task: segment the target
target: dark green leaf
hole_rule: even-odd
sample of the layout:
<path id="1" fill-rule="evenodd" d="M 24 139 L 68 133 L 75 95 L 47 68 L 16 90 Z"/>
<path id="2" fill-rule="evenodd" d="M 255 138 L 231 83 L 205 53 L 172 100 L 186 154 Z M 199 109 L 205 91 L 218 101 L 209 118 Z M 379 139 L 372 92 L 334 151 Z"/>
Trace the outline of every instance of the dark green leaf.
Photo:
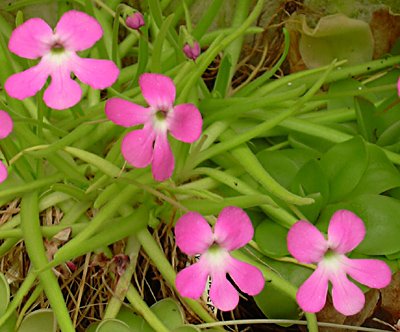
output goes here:
<path id="1" fill-rule="evenodd" d="M 308 197 L 312 197 L 315 201 L 313 204 L 304 206 L 298 207 L 301 212 L 306 216 L 308 221 L 315 222 L 320 212 L 320 211 L 327 202 L 329 197 L 329 187 L 328 180 L 321 167 L 319 162 L 316 160 L 311 160 L 301 168 L 297 174 L 292 184 L 292 192 L 303 195 Z"/>
<path id="2" fill-rule="evenodd" d="M 263 166 L 271 175 L 279 183 L 286 188 L 289 188 L 292 182 L 300 168 L 307 162 L 311 159 L 316 157 L 316 153 L 309 150 L 301 149 L 285 149 L 287 150 L 271 151 L 265 150 L 257 154 L 257 157 Z"/>
<path id="3" fill-rule="evenodd" d="M 286 240 L 288 230 L 281 226 L 269 220 L 265 220 L 259 224 L 255 231 L 255 240 L 257 244 L 260 248 L 266 255 L 278 257 L 288 255 Z"/>
<path id="4" fill-rule="evenodd" d="M 343 143 L 337 144 L 324 155 L 321 157 L 321 166 L 328 178 L 330 191 L 330 201 L 333 202 L 341 200 L 352 192 L 359 182 L 367 167 L 368 160 L 366 148 L 363 141 L 360 137 L 356 137 Z"/>
<path id="5" fill-rule="evenodd" d="M 359 131 L 366 141 L 371 142 L 376 142 L 376 123 L 375 114 L 376 110 L 374 104 L 365 98 L 356 96 L 354 99 L 354 104 Z"/>

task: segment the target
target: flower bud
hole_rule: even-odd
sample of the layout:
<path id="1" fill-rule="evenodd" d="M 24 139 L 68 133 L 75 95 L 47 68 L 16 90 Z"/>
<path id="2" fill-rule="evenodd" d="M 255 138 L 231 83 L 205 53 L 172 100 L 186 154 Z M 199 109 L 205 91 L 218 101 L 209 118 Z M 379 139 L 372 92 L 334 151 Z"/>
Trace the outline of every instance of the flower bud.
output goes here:
<path id="1" fill-rule="evenodd" d="M 193 42 L 192 46 L 188 43 L 185 44 L 183 48 L 183 52 L 184 52 L 187 58 L 194 60 L 198 57 L 201 51 L 199 43 L 196 41 L 194 42 Z"/>
<path id="2" fill-rule="evenodd" d="M 138 30 L 141 27 L 145 25 L 145 22 L 143 16 L 140 12 L 135 12 L 133 13 L 127 17 L 125 22 L 128 27 L 132 29 Z"/>

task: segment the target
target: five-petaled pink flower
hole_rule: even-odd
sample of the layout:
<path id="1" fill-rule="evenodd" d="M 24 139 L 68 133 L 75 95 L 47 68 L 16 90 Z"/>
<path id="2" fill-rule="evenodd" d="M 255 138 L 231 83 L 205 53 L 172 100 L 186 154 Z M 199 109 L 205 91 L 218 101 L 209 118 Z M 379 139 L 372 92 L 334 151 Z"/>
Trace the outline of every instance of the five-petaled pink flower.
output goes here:
<path id="1" fill-rule="evenodd" d="M 366 232 L 363 221 L 352 212 L 345 210 L 339 210 L 332 216 L 328 229 L 327 240 L 315 226 L 308 222 L 302 220 L 295 223 L 289 231 L 287 239 L 289 252 L 301 263 L 318 263 L 317 268 L 312 274 L 300 287 L 297 293 L 297 302 L 302 309 L 307 312 L 318 312 L 325 306 L 329 280 L 332 284 L 332 296 L 334 308 L 344 315 L 353 315 L 361 311 L 365 302 L 364 294 L 355 284 L 348 279 L 346 275 L 359 282 L 371 288 L 382 288 L 387 286 L 391 279 L 391 271 L 385 262 L 375 259 L 349 259 L 345 254 L 351 251 L 360 244 L 364 237 Z"/>
<path id="2" fill-rule="evenodd" d="M 173 82 L 169 77 L 159 74 L 144 73 L 139 77 L 139 84 L 144 98 L 150 106 L 146 108 L 128 101 L 118 98 L 112 98 L 106 102 L 105 111 L 107 117 L 116 124 L 127 127 L 143 124 L 143 128 L 129 132 L 123 139 L 121 146 L 122 153 L 125 159 L 135 167 L 142 168 L 152 164 L 152 171 L 154 178 L 158 181 L 163 181 L 172 175 L 174 167 L 174 157 L 168 141 L 168 130 L 175 139 L 188 143 L 192 143 L 197 140 L 201 134 L 202 126 L 202 117 L 196 106 L 190 103 L 173 106 L 176 90 Z"/>
<path id="3" fill-rule="evenodd" d="M 229 274 L 232 279 L 243 292 L 252 295 L 256 295 L 263 289 L 265 281 L 259 269 L 247 263 L 239 261 L 231 256 L 228 252 L 241 248 L 251 240 L 254 232 L 252 224 L 248 216 L 242 209 L 235 207 L 226 207 L 221 212 L 214 227 L 214 232 L 205 219 L 198 212 L 190 212 L 181 217 L 177 222 L 175 227 L 176 245 L 185 253 L 192 256 L 200 254 L 199 261 L 189 267 L 185 268 L 178 273 L 176 279 L 176 288 L 182 296 L 196 299 L 200 297 L 205 289 L 208 276 L 210 276 L 212 282 L 209 294 L 211 300 L 216 307 L 223 311 L 233 310 L 237 306 L 239 299 L 238 292 L 225 276 Z"/>
<path id="4" fill-rule="evenodd" d="M 92 59 L 79 57 L 76 52 L 92 47 L 101 37 L 103 33 L 101 26 L 94 18 L 82 12 L 71 10 L 62 15 L 54 30 L 44 21 L 39 18 L 29 19 L 14 30 L 9 41 L 9 49 L 18 56 L 30 59 L 36 59 L 41 58 L 38 64 L 22 72 L 10 76 L 5 83 L 5 89 L 10 96 L 21 100 L 34 95 L 44 86 L 49 76 L 51 76 L 51 83 L 45 91 L 43 97 L 47 106 L 59 110 L 71 107 L 80 102 L 82 91 L 78 83 L 71 78 L 71 71 L 81 81 L 96 89 L 103 89 L 112 85 L 117 79 L 119 71 L 115 64 L 109 60 Z"/>
<path id="5" fill-rule="evenodd" d="M 7 137 L 11 132 L 13 128 L 13 122 L 11 118 L 8 113 L 2 110 L 0 110 L 0 139 L 3 139 Z M 2 183 L 7 178 L 8 174 L 6 166 L 0 161 L 0 183 Z"/>

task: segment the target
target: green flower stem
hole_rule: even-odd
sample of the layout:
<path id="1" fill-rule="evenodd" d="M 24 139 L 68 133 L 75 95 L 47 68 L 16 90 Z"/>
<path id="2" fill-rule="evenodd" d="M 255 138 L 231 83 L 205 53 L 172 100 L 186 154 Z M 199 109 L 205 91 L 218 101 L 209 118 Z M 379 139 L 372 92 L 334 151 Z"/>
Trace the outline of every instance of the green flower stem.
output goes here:
<path id="1" fill-rule="evenodd" d="M 159 319 L 151 310 L 143 300 L 141 296 L 138 292 L 135 287 L 130 284 L 128 290 L 126 294 L 127 299 L 131 304 L 134 309 L 142 316 L 155 331 L 160 332 L 171 332 Z"/>
<path id="2" fill-rule="evenodd" d="M 136 235 L 143 248 L 147 254 L 156 266 L 167 282 L 175 289 L 175 282 L 176 274 L 174 270 L 166 258 L 164 253 L 151 235 L 147 229 L 143 229 Z M 215 322 L 214 318 L 210 316 L 206 309 L 203 308 L 199 302 L 193 300 L 187 299 L 183 299 L 193 311 L 195 313 L 205 322 Z"/>
<path id="3" fill-rule="evenodd" d="M 241 36 L 250 26 L 258 17 L 261 13 L 264 4 L 264 0 L 258 0 L 253 10 L 241 26 L 237 29 L 231 34 L 221 39 L 218 37 L 210 48 L 197 59 L 197 65 L 194 71 L 190 73 L 190 77 L 187 81 L 187 74 L 185 77 L 185 85 L 177 101 L 178 103 L 185 102 L 193 87 L 212 61 L 213 61 L 220 51 L 224 49 L 231 43 Z"/>
<path id="4" fill-rule="evenodd" d="M 137 260 L 140 248 L 140 245 L 138 241 L 135 236 L 131 236 L 127 239 L 125 253 L 129 258 L 129 263 L 123 275 L 119 279 L 116 286 L 112 297 L 109 301 L 106 308 L 103 319 L 115 318 L 119 312 L 130 286 L 132 277 L 135 271 Z"/>
<path id="5" fill-rule="evenodd" d="M 202 16 L 196 25 L 192 33 L 193 37 L 197 40 L 200 40 L 204 35 L 205 34 L 217 15 L 219 13 L 220 9 L 224 2 L 224 0 L 215 0 L 211 2 L 211 3 L 205 10 Z M 234 30 L 233 28 L 232 31 Z"/>
<path id="6" fill-rule="evenodd" d="M 38 192 L 32 192 L 23 196 L 21 204 L 21 227 L 23 234 L 26 249 L 30 259 L 35 269 L 40 269 L 48 263 L 40 229 L 40 225 L 38 203 Z M 57 319 L 61 331 L 66 332 L 70 331 L 72 332 L 76 331 L 73 325 L 61 291 L 57 279 L 52 270 L 47 270 L 42 272 L 38 275 L 39 279 Z"/>
<path id="7" fill-rule="evenodd" d="M 24 299 L 33 285 L 36 279 L 36 273 L 34 273 L 32 269 L 30 270 L 29 270 L 27 275 L 20 286 L 15 294 L 13 294 L 13 298 L 9 305 L 8 306 L 6 311 L 0 318 L 0 327 L 6 322 L 9 317 L 13 314 Z"/>
<path id="8" fill-rule="evenodd" d="M 252 259 L 241 250 L 237 250 L 232 252 L 232 256 L 240 260 L 248 263 L 260 269 L 268 283 L 273 285 L 282 292 L 286 294 L 296 301 L 296 297 L 297 289 L 296 287 L 263 264 L 258 261 Z M 318 331 L 318 325 L 317 327 L 316 322 L 315 314 L 307 313 L 307 319 L 309 331 L 316 332 Z"/>
<path id="9" fill-rule="evenodd" d="M 197 168 L 194 172 L 194 174 L 204 174 L 211 177 L 216 180 L 228 186 L 242 194 L 249 195 L 260 195 L 265 196 L 265 194 L 261 193 L 244 182 L 236 177 L 230 175 L 226 172 L 221 171 L 213 168 L 206 168 Z M 260 205 L 260 207 L 266 214 L 270 216 L 280 224 L 286 228 L 290 228 L 297 220 L 294 216 L 278 205 L 269 197 L 268 197 L 271 202 L 268 204 Z"/>

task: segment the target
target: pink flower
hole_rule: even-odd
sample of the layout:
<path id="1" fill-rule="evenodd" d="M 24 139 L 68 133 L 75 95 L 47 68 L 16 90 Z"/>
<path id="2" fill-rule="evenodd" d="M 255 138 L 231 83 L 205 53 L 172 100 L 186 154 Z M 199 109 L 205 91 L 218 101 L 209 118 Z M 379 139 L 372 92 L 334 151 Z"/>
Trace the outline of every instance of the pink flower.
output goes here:
<path id="1" fill-rule="evenodd" d="M 125 22 L 128 27 L 132 29 L 138 30 L 140 28 L 145 25 L 145 22 L 143 16 L 140 12 L 135 12 L 133 13 L 127 17 Z"/>
<path id="2" fill-rule="evenodd" d="M 44 86 L 50 75 L 52 81 L 44 93 L 44 100 L 47 106 L 59 110 L 71 107 L 80 101 L 82 92 L 78 83 L 71 78 L 71 71 L 81 81 L 96 89 L 103 89 L 112 85 L 117 79 L 119 71 L 115 64 L 111 61 L 107 60 L 92 59 L 79 57 L 76 52 L 92 47 L 101 37 L 103 33 L 101 26 L 94 18 L 82 12 L 72 10 L 63 14 L 53 31 L 47 23 L 39 18 L 29 19 L 13 31 L 8 46 L 11 51 L 21 57 L 32 59 L 41 58 L 38 64 L 22 72 L 10 76 L 5 83 L 5 89 L 10 96 L 21 100 L 34 95 Z"/>
<path id="3" fill-rule="evenodd" d="M 152 164 L 152 171 L 154 178 L 158 181 L 163 181 L 172 175 L 174 167 L 174 158 L 167 137 L 168 130 L 175 139 L 188 143 L 192 143 L 197 140 L 201 134 L 202 124 L 201 114 L 195 105 L 189 103 L 173 106 L 176 90 L 173 82 L 169 77 L 159 74 L 144 73 L 139 77 L 139 84 L 144 98 L 150 106 L 146 108 L 119 98 L 112 98 L 106 102 L 105 111 L 107 117 L 118 125 L 129 127 L 144 124 L 143 128 L 129 132 L 123 139 L 121 148 L 124 158 L 135 167 L 142 168 Z"/>
<path id="4" fill-rule="evenodd" d="M 191 47 L 189 44 L 190 43 L 186 43 L 183 48 L 183 51 L 188 59 L 196 60 L 198 56 L 199 56 L 201 51 L 199 43 L 196 40 Z"/>
<path id="5" fill-rule="evenodd" d="M 205 219 L 198 212 L 190 212 L 181 217 L 177 222 L 175 228 L 176 244 L 187 255 L 201 254 L 199 261 L 189 267 L 185 268 L 176 275 L 176 288 L 182 296 L 196 299 L 200 297 L 205 289 L 208 276 L 210 276 L 212 282 L 209 294 L 211 300 L 216 307 L 223 311 L 233 310 L 237 305 L 239 301 L 238 293 L 234 287 L 225 277 L 228 273 L 237 286 L 245 293 L 256 296 L 263 289 L 265 281 L 260 270 L 249 264 L 240 261 L 232 257 L 228 252 L 241 248 L 252 239 L 254 232 L 252 224 L 248 216 L 242 209 L 235 207 L 226 207 L 221 212 L 214 227 L 214 232 Z"/>
<path id="6" fill-rule="evenodd" d="M 301 263 L 318 263 L 317 268 L 312 274 L 300 287 L 297 293 L 297 302 L 302 309 L 307 312 L 318 312 L 325 306 L 329 280 L 332 284 L 332 292 L 333 304 L 337 311 L 345 315 L 353 315 L 361 311 L 365 302 L 364 294 L 356 285 L 347 278 L 347 274 L 353 279 L 371 288 L 382 288 L 387 286 L 391 279 L 391 269 L 382 261 L 374 259 L 349 259 L 345 254 L 357 247 L 363 239 L 366 231 L 363 221 L 350 211 L 344 210 L 339 210 L 332 217 L 329 224 L 327 241 L 317 228 L 309 222 L 301 220 L 294 224 L 289 231 L 287 239 L 289 252 Z"/>
<path id="7" fill-rule="evenodd" d="M 11 132 L 13 128 L 13 122 L 11 118 L 8 114 L 8 113 L 2 110 L 0 110 L 0 139 L 3 139 L 7 137 Z M 7 169 L 5 165 L 0 161 L 0 183 L 4 182 L 8 175 Z"/>

